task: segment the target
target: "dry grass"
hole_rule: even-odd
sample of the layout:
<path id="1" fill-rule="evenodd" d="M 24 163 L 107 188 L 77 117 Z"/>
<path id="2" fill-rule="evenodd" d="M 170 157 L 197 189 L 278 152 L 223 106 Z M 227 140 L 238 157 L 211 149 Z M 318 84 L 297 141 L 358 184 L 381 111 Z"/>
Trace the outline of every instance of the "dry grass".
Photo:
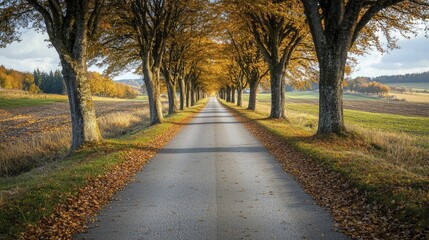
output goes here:
<path id="1" fill-rule="evenodd" d="M 44 133 L 30 138 L 32 140 L 7 142 L 0 143 L 0 171 L 0 175 L 13 175 L 25 171 L 53 160 L 65 155 L 70 144 L 71 132 L 68 127 L 63 127 L 61 130 L 50 133 Z M 132 112 L 115 112 L 97 118 L 103 138 L 110 138 L 119 136 L 136 128 L 142 125 L 147 125 L 147 121 L 149 113 L 148 109 L 143 109 Z"/>
<path id="2" fill-rule="evenodd" d="M 52 94 L 39 94 L 31 93 L 26 91 L 18 90 L 13 90 L 9 89 L 5 90 L 6 89 L 0 89 L 0 98 L 7 99 L 56 99 L 67 100 L 67 96 L 66 95 Z"/>
<path id="3" fill-rule="evenodd" d="M 426 145 L 419 144 L 425 140 L 405 133 L 395 133 L 380 131 L 375 129 L 365 128 L 353 125 L 348 125 L 348 129 L 359 134 L 365 138 L 365 140 L 378 150 L 378 157 L 391 164 L 401 169 L 420 175 L 424 175 L 428 176 L 429 164 L 429 152 Z"/>
<path id="4" fill-rule="evenodd" d="M 103 138 L 109 138 L 124 134 L 137 126 L 142 125 L 148 124 L 149 109 L 145 108 L 145 109 L 138 110 L 132 113 L 128 113 L 120 112 L 112 113 L 102 117 L 98 118 L 98 122 Z"/>
<path id="5" fill-rule="evenodd" d="M 51 133 L 46 133 L 34 136 L 28 141 L 22 141 L 4 142 L 0 144 L 0 150 L 2 153 L 0 157 L 0 175 L 11 175 L 28 170 L 63 154 L 70 143 L 71 134 L 70 130 L 64 129 L 64 130 Z"/>
<path id="6" fill-rule="evenodd" d="M 58 100 L 62 100 L 67 101 L 68 98 L 67 95 L 54 94 L 32 93 L 27 91 L 11 89 L 0 89 L 0 98 L 7 99 L 45 99 Z M 128 99 L 114 98 L 102 97 L 94 96 L 92 97 L 94 101 L 129 101 L 136 100 L 136 99 Z M 138 100 L 142 100 L 144 101 L 145 100 L 144 96 L 137 99 Z"/>
<path id="7" fill-rule="evenodd" d="M 349 130 L 356 133 L 364 139 L 366 143 L 373 147 L 370 154 L 375 158 L 382 160 L 382 161 L 405 171 L 421 176 L 429 176 L 429 143 L 428 145 L 429 136 L 423 136 L 415 135 L 399 132 L 393 132 L 385 131 L 382 129 L 370 128 L 361 124 L 348 122 L 346 125 Z M 286 113 L 288 123 L 295 128 L 301 129 L 307 132 L 311 135 L 315 133 L 317 129 L 318 121 L 317 115 L 295 111 L 287 108 Z M 256 112 L 260 114 L 268 116 L 270 109 L 270 103 L 258 102 Z M 247 106 L 248 102 L 244 102 L 242 106 Z"/>
<path id="8" fill-rule="evenodd" d="M 406 101 L 410 102 L 423 103 L 429 103 L 429 93 L 415 93 L 411 94 L 405 93 L 404 94 L 398 93 L 389 93 L 389 95 L 394 96 L 398 99 L 402 100 L 403 99 Z"/>

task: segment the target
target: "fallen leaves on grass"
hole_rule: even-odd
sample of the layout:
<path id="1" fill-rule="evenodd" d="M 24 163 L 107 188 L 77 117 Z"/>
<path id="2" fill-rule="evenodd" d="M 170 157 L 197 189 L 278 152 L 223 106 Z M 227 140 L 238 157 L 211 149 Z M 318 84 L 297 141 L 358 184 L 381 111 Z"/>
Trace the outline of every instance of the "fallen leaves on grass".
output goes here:
<path id="1" fill-rule="evenodd" d="M 180 130 L 184 125 L 192 119 L 192 115 L 180 121 L 181 124 L 173 124 L 147 144 L 142 145 L 137 148 L 131 148 L 123 154 L 125 161 L 114 167 L 106 174 L 93 179 L 89 179 L 85 187 L 81 188 L 76 195 L 69 195 L 66 202 L 57 206 L 53 214 L 39 221 L 37 225 L 33 226 L 29 226 L 29 230 L 20 236 L 21 239 L 72 239 L 73 234 L 81 231 L 85 228 L 87 221 L 94 217 L 96 213 L 100 210 L 102 206 L 109 202 L 114 194 L 123 188 L 143 166 L 146 162 L 156 154 L 158 150 L 163 148 Z"/>
<path id="2" fill-rule="evenodd" d="M 393 215 L 394 211 L 399 211 L 402 209 L 391 209 L 382 211 L 382 206 L 375 202 L 369 202 L 366 193 L 357 190 L 338 173 L 328 170 L 292 147 L 285 139 L 275 135 L 262 125 L 243 116 L 236 110 L 225 105 L 231 109 L 238 120 L 242 122 L 245 126 L 267 149 L 273 156 L 281 162 L 285 170 L 294 175 L 297 180 L 304 188 L 319 204 L 329 209 L 336 223 L 336 226 L 347 235 L 355 239 L 424 239 L 429 236 L 427 232 L 421 232 L 412 224 L 401 222 Z"/>

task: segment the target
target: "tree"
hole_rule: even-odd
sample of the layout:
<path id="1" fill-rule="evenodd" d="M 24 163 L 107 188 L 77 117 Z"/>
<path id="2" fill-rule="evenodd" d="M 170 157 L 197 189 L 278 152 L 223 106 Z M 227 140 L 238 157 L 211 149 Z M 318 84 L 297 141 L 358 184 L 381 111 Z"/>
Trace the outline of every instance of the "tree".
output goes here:
<path id="1" fill-rule="evenodd" d="M 316 50 L 320 71 L 319 96 L 319 121 L 317 134 L 321 135 L 328 134 L 346 134 L 346 129 L 344 123 L 342 94 L 343 96 L 342 84 L 349 51 L 363 46 L 374 45 L 380 50 L 382 50 L 379 38 L 380 33 L 385 35 L 390 47 L 394 47 L 395 40 L 391 35 L 392 30 L 398 30 L 402 33 L 415 31 L 418 27 L 419 19 L 428 20 L 429 1 L 423 0 L 387 0 L 369 1 L 347 0 L 301 0 L 304 6 L 304 10 Z"/>
<path id="2" fill-rule="evenodd" d="M 252 110 L 256 110 L 256 103 L 257 89 L 261 79 L 265 77 L 268 73 L 268 69 L 264 63 L 263 58 L 261 52 L 256 45 L 252 40 L 252 36 L 250 36 L 249 32 L 242 28 L 235 31 L 231 30 L 230 32 L 228 29 L 228 33 L 231 43 L 232 47 L 232 51 L 235 56 L 235 60 L 240 68 L 244 75 L 244 79 L 236 76 L 237 82 L 237 92 L 238 98 L 237 105 L 240 106 L 242 105 L 242 92 L 245 87 L 249 84 L 250 90 L 249 101 L 247 109 Z"/>
<path id="3" fill-rule="evenodd" d="M 5 0 L 0 2 L 0 43 L 0 47 L 18 39 L 19 35 L 18 31 L 19 27 L 27 27 L 32 23 L 32 27 L 47 32 L 51 43 L 58 53 L 61 63 L 63 76 L 66 83 L 71 113 L 72 123 L 72 140 L 71 149 L 74 150 L 88 143 L 97 143 L 101 141 L 101 135 L 97 124 L 96 117 L 91 95 L 89 82 L 87 78 L 87 62 L 89 57 L 88 50 L 91 42 L 96 34 L 102 10 L 104 6 L 104 0 L 66 0 L 62 1 L 56 0 L 43 1 L 39 0 Z"/>
<path id="4" fill-rule="evenodd" d="M 137 72 L 143 74 L 143 78 L 148 96 L 150 112 L 150 124 L 157 124 L 163 122 L 162 106 L 160 100 L 160 94 L 161 80 L 160 76 L 163 59 L 168 42 L 174 29 L 177 21 L 184 12 L 187 6 L 187 1 L 181 0 L 121 0 L 115 2 L 111 9 L 112 15 L 108 22 L 106 22 L 104 29 L 104 33 L 100 38 L 100 43 L 103 47 L 102 51 L 98 52 L 99 56 L 104 58 L 101 64 L 109 65 L 106 73 L 110 74 L 119 72 L 130 67 L 137 68 Z"/>
<path id="5" fill-rule="evenodd" d="M 177 83 L 179 83 L 181 77 L 180 73 L 182 66 L 181 60 L 184 52 L 184 46 L 178 46 L 175 41 L 171 41 L 167 49 L 166 55 L 162 63 L 162 68 L 161 68 L 164 78 L 167 89 L 169 105 L 168 114 L 172 114 L 178 111 L 176 92 L 177 87 Z M 181 91 L 180 94 L 184 94 Z"/>
<path id="6" fill-rule="evenodd" d="M 233 19 L 241 18 L 245 25 L 249 28 L 262 55 L 268 66 L 270 76 L 271 94 L 271 107 L 270 118 L 281 118 L 285 117 L 284 110 L 285 96 L 284 98 L 285 88 L 285 83 L 284 74 L 296 49 L 303 40 L 308 34 L 307 26 L 305 23 L 305 18 L 300 14 L 301 6 L 298 1 L 281 1 L 277 0 L 263 1 L 255 1 L 251 3 L 247 1 L 235 0 L 225 0 L 227 11 L 231 12 L 231 16 L 237 15 Z"/>
<path id="7" fill-rule="evenodd" d="M 185 84 L 185 71 L 186 65 L 194 58 L 190 55 L 197 51 L 199 51 L 206 47 L 199 44 L 200 39 L 210 34 L 210 26 L 211 22 L 209 12 L 210 4 L 205 0 L 194 0 L 192 1 L 188 1 L 179 17 L 174 24 L 174 28 L 167 42 L 161 70 L 167 87 L 169 99 L 169 114 L 176 112 L 178 108 L 178 105 L 176 97 L 176 87 L 179 86 L 180 102 L 180 109 L 183 110 L 185 106 L 186 85 Z M 204 61 L 202 58 L 198 60 Z"/>

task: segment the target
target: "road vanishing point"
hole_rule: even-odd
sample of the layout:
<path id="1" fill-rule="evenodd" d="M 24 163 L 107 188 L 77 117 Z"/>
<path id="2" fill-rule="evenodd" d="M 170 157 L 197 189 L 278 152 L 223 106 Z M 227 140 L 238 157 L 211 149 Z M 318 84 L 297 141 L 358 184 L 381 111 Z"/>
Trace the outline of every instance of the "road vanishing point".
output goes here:
<path id="1" fill-rule="evenodd" d="M 346 239 L 343 234 L 335 231 L 334 222 L 326 209 L 317 205 L 313 199 L 299 186 L 295 179 L 284 171 L 280 163 L 272 157 L 257 139 L 215 98 L 211 98 L 205 108 L 162 150 L 138 173 L 134 180 L 115 196 L 113 201 L 104 207 L 94 223 L 90 225 L 87 232 L 76 235 L 74 239 L 182 239 L 186 240 L 197 239 Z"/>

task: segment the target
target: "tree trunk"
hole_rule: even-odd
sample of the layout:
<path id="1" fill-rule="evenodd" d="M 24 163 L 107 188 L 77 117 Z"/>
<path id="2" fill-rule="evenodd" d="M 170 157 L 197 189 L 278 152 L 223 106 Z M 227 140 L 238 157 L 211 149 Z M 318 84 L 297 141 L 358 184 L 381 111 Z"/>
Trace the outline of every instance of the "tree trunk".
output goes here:
<path id="1" fill-rule="evenodd" d="M 162 106 L 161 104 L 160 97 L 159 74 L 159 69 L 154 69 L 156 70 L 150 71 L 148 62 L 146 64 L 143 58 L 143 69 L 145 86 L 147 91 L 150 113 L 150 125 L 154 125 L 163 122 Z"/>
<path id="2" fill-rule="evenodd" d="M 235 103 L 235 90 L 236 90 L 234 86 L 232 87 L 231 88 L 231 103 Z"/>
<path id="3" fill-rule="evenodd" d="M 169 107 L 168 113 L 171 114 L 176 113 L 178 110 L 177 106 L 176 89 L 176 84 L 172 84 L 169 80 L 169 83 L 166 84 L 167 86 L 168 95 Z"/>
<path id="4" fill-rule="evenodd" d="M 344 57 L 344 53 L 335 53 L 333 49 L 330 51 L 325 51 L 324 60 L 320 64 L 319 102 L 319 121 L 317 134 L 322 135 L 331 134 L 333 133 L 339 135 L 346 134 L 346 129 L 344 124 L 343 109 L 343 95 L 342 82 L 344 75 L 344 68 L 347 57 Z"/>
<path id="5" fill-rule="evenodd" d="M 190 107 L 190 103 L 191 103 L 190 99 L 191 95 L 190 97 L 191 92 L 190 87 L 191 89 L 191 83 L 192 82 L 188 81 L 186 83 L 186 107 Z"/>
<path id="6" fill-rule="evenodd" d="M 186 89 L 184 80 L 183 79 L 179 79 L 179 83 L 180 99 L 180 110 L 184 110 L 185 106 L 185 89 Z"/>
<path id="7" fill-rule="evenodd" d="M 248 107 L 247 109 L 251 110 L 255 110 L 256 108 L 256 100 L 258 85 L 258 81 L 253 81 L 249 83 L 250 88 L 250 92 L 249 99 Z"/>
<path id="8" fill-rule="evenodd" d="M 191 106 L 194 106 L 195 104 L 195 91 L 193 87 L 191 87 Z"/>
<path id="9" fill-rule="evenodd" d="M 231 89 L 228 85 L 227 89 L 227 93 L 225 94 L 227 94 L 226 99 L 227 102 L 231 102 Z"/>
<path id="10" fill-rule="evenodd" d="M 242 93 L 243 91 L 241 87 L 238 87 L 237 90 L 237 106 L 243 107 L 242 106 Z"/>
<path id="11" fill-rule="evenodd" d="M 197 103 L 200 99 L 200 92 L 201 94 L 199 87 L 197 91 L 196 101 Z"/>
<path id="12" fill-rule="evenodd" d="M 99 128 L 97 123 L 96 116 L 92 99 L 89 80 L 87 77 L 86 63 L 84 65 L 79 67 L 76 63 L 74 68 L 69 64 L 62 60 L 62 72 L 64 80 L 67 85 L 67 91 L 72 122 L 72 140 L 71 151 L 75 150 L 87 144 L 99 143 L 102 139 Z"/>
<path id="13" fill-rule="evenodd" d="M 283 67 L 281 66 L 276 66 L 270 69 L 270 73 L 271 93 L 271 110 L 269 118 L 283 118 L 285 117 L 284 112 L 284 98 L 282 101 L 282 95 L 284 95 L 283 80 Z"/>

